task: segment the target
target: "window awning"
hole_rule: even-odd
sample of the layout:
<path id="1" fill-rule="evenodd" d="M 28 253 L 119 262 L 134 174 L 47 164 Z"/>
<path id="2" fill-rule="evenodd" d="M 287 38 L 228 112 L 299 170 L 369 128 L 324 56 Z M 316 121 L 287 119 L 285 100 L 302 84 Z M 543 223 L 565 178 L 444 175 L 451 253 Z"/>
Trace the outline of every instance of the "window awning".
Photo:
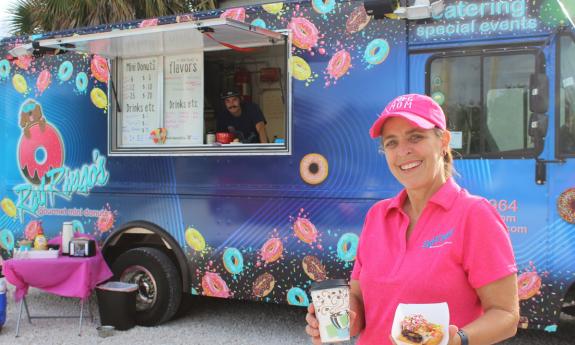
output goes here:
<path id="1" fill-rule="evenodd" d="M 96 54 L 111 58 L 120 57 L 133 57 L 176 54 L 198 50 L 209 51 L 227 49 L 226 45 L 244 48 L 270 45 L 283 43 L 286 35 L 227 18 L 215 18 L 217 19 L 200 20 L 191 22 L 167 24 L 149 27 L 137 28 L 90 34 L 60 38 L 41 40 L 37 43 L 42 47 L 70 50 L 91 54 Z"/>

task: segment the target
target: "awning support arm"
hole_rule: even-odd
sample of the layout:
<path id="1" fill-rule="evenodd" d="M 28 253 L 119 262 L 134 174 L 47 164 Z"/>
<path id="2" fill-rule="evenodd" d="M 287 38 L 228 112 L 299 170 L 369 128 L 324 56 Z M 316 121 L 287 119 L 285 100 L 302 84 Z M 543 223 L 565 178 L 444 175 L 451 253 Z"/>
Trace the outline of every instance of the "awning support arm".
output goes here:
<path id="1" fill-rule="evenodd" d="M 112 89 L 112 93 L 113 93 L 116 104 L 116 105 L 118 112 L 122 112 L 118 99 L 116 90 L 114 80 L 113 82 L 113 78 L 110 78 L 110 82 Z"/>
<path id="2" fill-rule="evenodd" d="M 212 36 L 212 32 L 213 34 L 215 32 L 213 28 L 209 27 L 202 27 L 197 29 L 204 34 L 207 37 L 220 44 L 221 45 L 231 49 L 235 51 L 248 53 L 246 52 L 252 52 L 256 50 L 255 48 L 245 48 L 236 46 L 232 44 L 228 43 L 218 40 Z"/>

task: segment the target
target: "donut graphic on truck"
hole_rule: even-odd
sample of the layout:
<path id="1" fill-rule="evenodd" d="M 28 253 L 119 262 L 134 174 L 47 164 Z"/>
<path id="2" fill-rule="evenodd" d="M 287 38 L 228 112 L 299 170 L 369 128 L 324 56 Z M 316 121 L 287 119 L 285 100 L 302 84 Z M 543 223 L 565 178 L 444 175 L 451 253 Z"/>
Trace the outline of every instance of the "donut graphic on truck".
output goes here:
<path id="1" fill-rule="evenodd" d="M 26 180 L 32 184 L 37 185 L 41 184 L 43 179 L 45 184 L 50 184 L 50 178 L 45 174 L 52 169 L 59 168 L 64 164 L 64 146 L 61 134 L 56 127 L 47 121 L 40 103 L 33 99 L 28 99 L 21 105 L 19 113 L 20 125 L 22 131 L 18 145 L 18 163 L 21 173 Z"/>

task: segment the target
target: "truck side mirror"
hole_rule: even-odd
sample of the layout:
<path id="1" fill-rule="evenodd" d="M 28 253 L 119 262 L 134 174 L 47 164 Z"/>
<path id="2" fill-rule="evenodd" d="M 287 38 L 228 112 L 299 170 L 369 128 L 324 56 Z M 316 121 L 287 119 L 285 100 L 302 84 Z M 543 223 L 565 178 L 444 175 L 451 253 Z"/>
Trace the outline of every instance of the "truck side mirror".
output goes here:
<path id="1" fill-rule="evenodd" d="M 548 126 L 548 115 L 544 114 L 536 113 L 532 113 L 529 122 L 528 134 L 532 137 L 534 142 L 535 156 L 538 157 L 542 153 L 544 146 L 544 140 L 547 134 Z"/>
<path id="2" fill-rule="evenodd" d="M 532 113 L 529 121 L 529 125 L 528 132 L 529 136 L 536 138 L 536 137 L 540 137 L 544 138 L 547 134 L 548 126 L 548 115 L 539 113 Z"/>
<path id="3" fill-rule="evenodd" d="M 545 161 L 540 160 L 536 160 L 536 164 L 535 181 L 537 185 L 541 185 L 545 184 L 546 180 L 546 171 L 547 173 Z"/>
<path id="4" fill-rule="evenodd" d="M 547 75 L 544 73 L 535 73 L 530 75 L 529 100 L 530 112 L 543 114 L 548 112 L 549 102 L 549 83 Z"/>

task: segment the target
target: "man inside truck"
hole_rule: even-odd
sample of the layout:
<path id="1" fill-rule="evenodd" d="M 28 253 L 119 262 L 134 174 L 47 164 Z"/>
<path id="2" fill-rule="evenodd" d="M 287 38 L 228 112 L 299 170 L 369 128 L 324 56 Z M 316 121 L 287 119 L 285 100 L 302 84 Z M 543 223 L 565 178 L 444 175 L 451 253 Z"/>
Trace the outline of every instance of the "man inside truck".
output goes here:
<path id="1" fill-rule="evenodd" d="M 221 98 L 224 103 L 224 109 L 216 113 L 217 132 L 230 132 L 236 140 L 243 143 L 268 143 L 266 128 L 266 120 L 260 108 L 256 104 L 249 102 L 241 102 L 240 96 L 238 92 L 234 90 L 229 90 L 222 93 Z"/>

